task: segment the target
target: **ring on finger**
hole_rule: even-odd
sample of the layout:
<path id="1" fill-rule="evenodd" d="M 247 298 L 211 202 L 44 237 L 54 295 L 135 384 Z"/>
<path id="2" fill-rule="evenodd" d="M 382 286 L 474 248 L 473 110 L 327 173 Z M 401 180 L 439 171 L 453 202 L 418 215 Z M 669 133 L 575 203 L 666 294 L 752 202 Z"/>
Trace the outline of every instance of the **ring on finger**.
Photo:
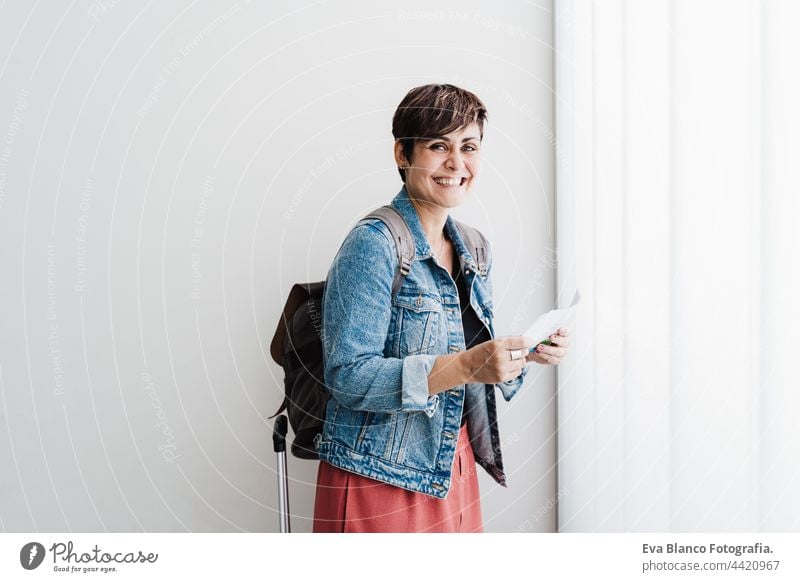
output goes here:
<path id="1" fill-rule="evenodd" d="M 518 349 L 514 350 L 509 350 L 510 360 L 512 360 L 521 359 L 525 357 L 525 350 L 521 349 Z"/>

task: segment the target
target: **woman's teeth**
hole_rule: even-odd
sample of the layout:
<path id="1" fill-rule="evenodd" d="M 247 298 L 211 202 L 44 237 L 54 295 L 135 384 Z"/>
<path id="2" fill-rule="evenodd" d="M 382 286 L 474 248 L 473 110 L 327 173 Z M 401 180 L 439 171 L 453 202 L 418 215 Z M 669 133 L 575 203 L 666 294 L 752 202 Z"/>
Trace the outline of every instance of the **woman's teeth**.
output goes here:
<path id="1" fill-rule="evenodd" d="M 463 179 L 461 178 L 447 179 L 449 178 L 434 178 L 434 180 L 437 184 L 450 187 L 457 186 L 461 184 Z"/>

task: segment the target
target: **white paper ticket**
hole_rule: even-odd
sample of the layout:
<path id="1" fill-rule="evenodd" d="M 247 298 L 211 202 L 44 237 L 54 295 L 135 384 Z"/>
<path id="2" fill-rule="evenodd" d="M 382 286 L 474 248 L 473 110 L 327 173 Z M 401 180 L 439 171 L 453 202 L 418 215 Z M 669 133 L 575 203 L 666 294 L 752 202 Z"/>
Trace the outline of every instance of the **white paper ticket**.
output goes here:
<path id="1" fill-rule="evenodd" d="M 573 299 L 570 305 L 565 308 L 552 310 L 539 316 L 527 330 L 522 335 L 533 338 L 537 345 L 547 339 L 561 327 L 565 326 L 571 318 L 580 300 L 580 290 L 576 289 Z"/>

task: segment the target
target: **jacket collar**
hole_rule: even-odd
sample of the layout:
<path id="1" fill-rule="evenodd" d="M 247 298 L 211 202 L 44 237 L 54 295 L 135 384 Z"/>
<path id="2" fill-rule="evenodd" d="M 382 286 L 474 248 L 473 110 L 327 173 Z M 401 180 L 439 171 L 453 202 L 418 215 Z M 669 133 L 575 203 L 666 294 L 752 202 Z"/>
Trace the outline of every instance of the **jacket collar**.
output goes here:
<path id="1" fill-rule="evenodd" d="M 416 258 L 422 259 L 431 257 L 431 249 L 417 212 L 404 185 L 392 201 L 391 205 L 401 214 L 414 238 Z M 448 215 L 445 225 L 445 232 L 453 243 L 456 253 L 459 258 L 462 268 L 466 266 L 476 270 L 475 261 L 466 246 L 452 216 Z"/>
<path id="2" fill-rule="evenodd" d="M 405 221 L 414 239 L 416 258 L 427 258 L 431 256 L 431 248 L 421 224 L 418 214 L 414 206 L 404 185 L 392 201 L 392 206 L 398 211 Z"/>

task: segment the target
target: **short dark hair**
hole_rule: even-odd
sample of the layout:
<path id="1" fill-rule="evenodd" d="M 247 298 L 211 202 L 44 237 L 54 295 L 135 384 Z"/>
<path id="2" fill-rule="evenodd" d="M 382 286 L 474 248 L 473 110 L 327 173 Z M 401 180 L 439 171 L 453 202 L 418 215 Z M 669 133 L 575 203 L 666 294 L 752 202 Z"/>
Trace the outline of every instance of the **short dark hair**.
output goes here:
<path id="1" fill-rule="evenodd" d="M 411 161 L 415 140 L 433 139 L 467 127 L 473 123 L 477 123 L 482 140 L 484 123 L 488 118 L 486 107 L 476 95 L 469 91 L 450 84 L 429 84 L 411 89 L 398 106 L 393 116 L 392 131 L 395 140 L 401 141 L 405 158 Z M 405 183 L 405 170 L 398 168 L 401 178 Z"/>

